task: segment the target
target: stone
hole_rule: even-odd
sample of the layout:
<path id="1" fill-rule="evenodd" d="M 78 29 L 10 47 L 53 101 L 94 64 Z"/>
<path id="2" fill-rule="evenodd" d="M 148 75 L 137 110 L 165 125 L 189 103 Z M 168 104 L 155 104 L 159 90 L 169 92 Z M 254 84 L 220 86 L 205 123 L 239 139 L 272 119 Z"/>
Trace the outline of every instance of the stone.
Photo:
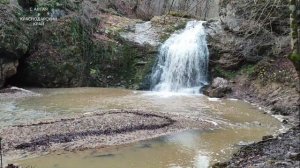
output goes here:
<path id="1" fill-rule="evenodd" d="M 9 164 L 5 167 L 8 168 L 18 168 L 20 167 L 13 164 Z"/>
<path id="2" fill-rule="evenodd" d="M 226 94 L 227 94 L 231 91 L 231 87 L 229 81 L 223 78 L 218 77 L 214 79 L 212 83 L 208 88 L 204 89 L 203 93 L 208 96 L 211 97 L 221 98 L 226 96 Z"/>
<path id="3" fill-rule="evenodd" d="M 19 60 L 14 60 L 9 62 L 5 62 L 3 61 L 5 60 L 0 58 L 0 87 L 4 85 L 5 83 L 5 79 L 9 78 L 10 77 L 11 77 L 17 73 L 18 61 Z"/>
<path id="4" fill-rule="evenodd" d="M 289 153 L 289 158 L 295 161 L 300 161 L 300 153 Z"/>
<path id="5" fill-rule="evenodd" d="M 262 139 L 264 141 L 274 138 L 273 137 L 272 135 L 266 135 L 268 136 L 263 136 Z"/>

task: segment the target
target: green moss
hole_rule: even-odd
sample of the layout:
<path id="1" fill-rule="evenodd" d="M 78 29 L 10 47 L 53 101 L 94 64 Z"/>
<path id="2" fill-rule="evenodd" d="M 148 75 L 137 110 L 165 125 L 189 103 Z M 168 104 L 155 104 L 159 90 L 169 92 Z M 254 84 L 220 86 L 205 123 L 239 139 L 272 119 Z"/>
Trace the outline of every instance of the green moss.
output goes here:
<path id="1" fill-rule="evenodd" d="M 160 40 L 162 42 L 166 41 L 172 34 L 173 33 L 178 30 L 184 29 L 186 26 L 187 21 L 186 23 L 186 21 L 182 21 L 176 24 L 166 28 L 166 30 L 165 30 L 163 35 L 161 35 Z"/>
<path id="2" fill-rule="evenodd" d="M 83 30 L 82 25 L 79 24 L 79 21 L 78 21 L 74 19 L 73 19 L 70 24 L 70 31 L 73 45 L 74 44 L 76 44 L 80 42 L 83 38 Z"/>
<path id="3" fill-rule="evenodd" d="M 175 17 L 190 18 L 191 18 L 193 17 L 186 12 L 172 11 L 171 10 L 168 14 Z"/>
<path id="4" fill-rule="evenodd" d="M 293 20 L 291 24 L 292 34 L 292 38 L 294 39 L 298 38 L 298 24 L 296 20 Z"/>
<path id="5" fill-rule="evenodd" d="M 293 53 L 289 55 L 289 58 L 293 63 L 294 64 L 296 69 L 297 69 L 298 73 L 300 72 L 300 54 L 298 53 Z"/>
<path id="6" fill-rule="evenodd" d="M 298 53 L 294 53 L 290 55 L 289 58 L 294 62 L 299 62 L 300 60 L 300 54 Z"/>
<path id="7" fill-rule="evenodd" d="M 85 85 L 86 79 L 85 81 L 86 76 L 89 76 L 89 70 L 87 66 L 89 63 L 89 57 L 93 54 L 91 48 L 91 40 L 90 40 L 87 28 L 81 23 L 79 17 L 75 17 L 71 18 L 65 18 L 61 21 L 48 24 L 40 28 L 38 32 L 35 36 L 39 37 L 33 41 L 37 48 L 32 51 L 33 56 L 30 56 L 27 61 L 27 65 L 26 70 L 23 75 L 26 79 L 23 81 L 29 85 L 35 85 L 49 87 L 59 87 L 80 86 Z"/>
<path id="8" fill-rule="evenodd" d="M 155 56 L 148 53 L 147 47 L 141 48 L 133 44 L 127 42 L 117 41 L 119 42 L 109 41 L 104 42 L 98 41 L 100 42 L 94 43 L 93 50 L 92 54 L 90 58 L 90 64 L 88 64 L 89 74 L 89 86 L 120 86 L 137 89 L 146 76 L 151 70 L 153 63 L 151 60 L 155 58 Z"/>
<path id="9" fill-rule="evenodd" d="M 214 76 L 217 76 L 222 77 L 228 79 L 233 79 L 238 73 L 238 71 L 234 71 L 226 70 L 220 67 L 221 66 L 216 66 L 214 69 Z"/>
<path id="10" fill-rule="evenodd" d="M 240 69 L 240 73 L 243 74 L 251 75 L 252 74 L 255 72 L 255 66 L 253 65 L 246 65 L 244 66 Z"/>
<path id="11" fill-rule="evenodd" d="M 17 59 L 19 58 L 28 51 L 29 44 L 30 42 L 28 36 L 28 31 L 27 33 L 28 28 L 21 24 L 20 20 L 14 15 L 16 14 L 18 10 L 13 9 L 8 5 L 4 5 L 0 4 L 0 17 L 2 18 L 1 22 L 0 35 L 0 47 L 1 57 L 12 59 Z M 10 19 L 5 19 L 5 18 L 9 18 Z"/>
<path id="12" fill-rule="evenodd" d="M 217 66 L 214 68 L 214 76 L 218 76 L 223 77 L 227 79 L 232 79 L 236 77 L 238 75 L 245 74 L 251 76 L 255 71 L 255 67 L 256 69 L 255 65 L 249 64 L 243 66 L 238 70 L 228 70 L 221 68 L 223 67 Z"/>

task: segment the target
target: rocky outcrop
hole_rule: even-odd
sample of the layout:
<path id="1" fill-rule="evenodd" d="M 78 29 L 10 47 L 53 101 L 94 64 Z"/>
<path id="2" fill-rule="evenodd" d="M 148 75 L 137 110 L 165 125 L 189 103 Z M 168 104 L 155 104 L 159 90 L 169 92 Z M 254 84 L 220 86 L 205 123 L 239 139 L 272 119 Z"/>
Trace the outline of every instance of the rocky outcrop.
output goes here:
<path id="1" fill-rule="evenodd" d="M 295 116 L 294 118 L 290 118 L 297 121 L 298 119 L 297 115 L 299 115 L 299 94 L 297 91 L 299 88 L 299 79 L 296 71 L 291 62 L 286 58 L 280 58 L 275 60 L 264 60 L 255 65 L 247 70 L 241 75 L 238 76 L 234 79 L 235 85 L 233 89 L 233 94 L 232 96 L 245 99 L 270 108 L 273 114 L 280 114 L 286 116 Z"/>
<path id="2" fill-rule="evenodd" d="M 287 58 L 290 51 L 289 20 L 288 1 L 278 1 L 275 5 L 274 3 L 261 1 L 254 3 L 250 0 L 236 1 L 226 1 L 220 1 L 220 21 L 211 21 L 206 24 L 208 31 L 208 37 L 210 53 L 210 66 L 211 78 L 220 77 L 232 81 L 232 92 L 228 92 L 227 97 L 233 97 L 250 101 L 266 107 L 270 108 L 274 114 L 293 115 L 298 115 L 299 99 L 299 94 L 297 91 L 300 82 L 294 66 Z"/>
<path id="3" fill-rule="evenodd" d="M 168 15 L 157 16 L 147 22 L 129 16 L 125 9 L 115 8 L 109 5 L 118 5 L 120 1 L 77 1 L 69 0 L 61 2 L 41 0 L 34 5 L 48 11 L 37 12 L 24 8 L 15 19 L 16 23 L 28 29 L 28 43 L 22 52 L 12 55 L 16 56 L 8 64 L 0 63 L 3 67 L 2 73 L 7 77 L 15 76 L 9 80 L 10 83 L 25 86 L 50 87 L 75 87 L 79 86 L 122 87 L 147 89 L 149 84 L 147 78 L 156 57 L 158 46 L 165 40 L 175 31 L 184 27 L 186 22 L 190 19 Z M 50 17 L 57 18 L 57 21 L 43 23 L 42 26 L 34 26 L 32 22 L 21 22 L 19 17 L 26 16 L 31 16 L 35 17 L 39 15 L 43 16 L 48 13 Z M 19 51 L 13 48 L 6 47 L 6 50 L 14 52 Z M 19 67 L 20 71 L 15 75 L 17 71 L 17 62 L 14 61 L 19 61 Z M 26 1 L 25 6 L 30 4 L 31 1 Z M 5 42 L 10 45 L 13 42 Z M 147 31 L 141 30 L 147 28 Z M 22 33 L 22 30 L 16 33 Z"/>
<path id="4" fill-rule="evenodd" d="M 1 19 L 11 18 L 9 22 L 5 23 L 6 27 L 18 30 L 13 33 L 19 40 L 4 41 L 0 45 L 5 47 L 5 51 L 1 51 L 1 55 L 5 55 L 10 59 L 5 58 L 0 61 L 1 66 L 0 87 L 5 83 L 5 79 L 10 78 L 8 83 L 23 86 L 52 87 L 95 86 L 100 86 L 104 87 L 109 86 L 148 89 L 149 81 L 147 77 L 155 60 L 158 46 L 172 34 L 176 30 L 183 28 L 190 17 L 202 18 L 212 17 L 211 11 L 215 11 L 211 4 L 204 2 L 193 4 L 194 2 L 177 0 L 173 2 L 152 0 L 148 1 L 132 0 L 109 0 L 101 1 L 89 0 L 85 1 L 71 0 L 62 1 L 54 0 L 49 1 L 43 0 L 36 1 L 32 0 L 21 1 L 15 0 L 5 1 L 3 8 L 10 9 L 1 15 Z M 32 22 L 19 21 L 22 16 L 48 16 L 57 18 L 57 21 L 43 23 L 42 26 L 33 26 Z M 18 9 L 17 13 L 10 10 L 13 6 Z M 47 9 L 47 11 L 33 11 L 34 7 L 41 10 Z M 146 31 L 140 31 L 148 26 L 150 28 Z M 21 70 L 17 73 L 18 66 Z M 148 23 L 142 20 L 150 20 Z M 212 1 L 213 4 L 219 1 Z"/>
<path id="5" fill-rule="evenodd" d="M 6 79 L 16 74 L 17 71 L 18 61 L 29 49 L 29 40 L 27 36 L 28 34 L 26 27 L 21 24 L 16 16 L 19 10 L 8 5 L 4 4 L 3 5 L 1 1 L 0 6 L 0 89 L 4 84 Z"/>
<path id="6" fill-rule="evenodd" d="M 35 40 L 34 48 L 35 49 L 31 51 L 28 57 L 25 61 L 23 66 L 24 68 L 19 75 L 24 85 L 37 86 L 43 87 L 80 86 L 83 80 L 84 75 L 83 74 L 85 64 L 84 61 L 85 48 L 82 47 L 84 44 L 90 42 L 84 37 L 88 35 L 83 31 L 83 26 L 78 19 L 66 17 L 54 23 L 47 25 L 39 32 L 34 36 L 39 38 Z"/>
<path id="7" fill-rule="evenodd" d="M 220 18 L 219 23 L 222 28 L 221 29 L 217 29 L 218 33 L 210 34 L 208 39 L 210 44 L 211 62 L 211 71 L 214 76 L 230 77 L 230 73 L 239 70 L 244 64 L 254 64 L 267 57 L 271 58 L 282 57 L 286 55 L 289 51 L 290 40 L 289 33 L 289 10 L 287 4 L 288 4 L 287 0 L 278 2 L 274 4 L 270 2 L 261 1 L 254 3 L 250 0 L 236 1 L 230 1 L 222 0 L 220 3 Z"/>

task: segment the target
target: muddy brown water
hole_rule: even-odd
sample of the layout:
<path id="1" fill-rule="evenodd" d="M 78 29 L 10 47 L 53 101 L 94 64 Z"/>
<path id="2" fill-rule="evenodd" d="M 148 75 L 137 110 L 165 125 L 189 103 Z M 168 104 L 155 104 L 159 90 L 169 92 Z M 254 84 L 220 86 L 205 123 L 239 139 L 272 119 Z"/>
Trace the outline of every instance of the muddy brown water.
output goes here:
<path id="1" fill-rule="evenodd" d="M 189 117 L 200 117 L 205 121 L 215 124 L 218 128 L 205 130 L 207 131 L 191 130 L 182 132 L 136 143 L 124 146 L 115 147 L 111 147 L 104 150 L 89 150 L 77 152 L 67 152 L 63 151 L 33 158 L 24 158 L 21 160 L 13 161 L 25 166 L 30 166 L 40 168 L 125 168 L 184 168 L 193 167 L 200 168 L 208 167 L 212 164 L 218 161 L 224 161 L 230 157 L 241 145 L 261 140 L 262 136 L 277 133 L 282 127 L 279 121 L 250 104 L 239 100 L 215 99 L 211 99 L 202 95 L 196 95 L 165 93 L 147 92 L 118 89 L 88 88 L 76 88 L 72 89 L 31 89 L 31 91 L 41 94 L 37 96 L 18 99 L 3 99 L 0 103 L 0 128 L 16 124 L 23 124 L 28 122 L 73 115 L 80 113 L 87 113 L 99 110 L 123 109 L 132 110 L 144 110 L 176 114 L 183 114 Z"/>

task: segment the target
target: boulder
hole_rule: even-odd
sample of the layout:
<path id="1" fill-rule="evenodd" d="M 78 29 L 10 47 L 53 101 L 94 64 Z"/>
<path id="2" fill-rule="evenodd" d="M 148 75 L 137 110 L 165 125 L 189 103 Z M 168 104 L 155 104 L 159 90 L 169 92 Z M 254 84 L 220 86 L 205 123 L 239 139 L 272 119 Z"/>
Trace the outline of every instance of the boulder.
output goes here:
<path id="1" fill-rule="evenodd" d="M 0 87 L 4 85 L 5 83 L 5 79 L 9 78 L 10 77 L 11 77 L 17 73 L 17 68 L 19 63 L 18 60 L 16 60 L 5 62 L 1 62 L 5 60 L 4 59 L 0 59 Z"/>
<path id="2" fill-rule="evenodd" d="M 227 96 L 225 95 L 229 93 L 230 91 L 231 93 L 231 88 L 230 84 L 227 80 L 223 78 L 218 77 L 214 79 L 211 86 L 210 86 L 206 89 L 205 89 L 203 93 L 208 96 L 211 97 L 221 98 Z"/>
<path id="3" fill-rule="evenodd" d="M 18 168 L 20 167 L 13 164 L 9 164 L 5 167 L 8 168 Z"/>

